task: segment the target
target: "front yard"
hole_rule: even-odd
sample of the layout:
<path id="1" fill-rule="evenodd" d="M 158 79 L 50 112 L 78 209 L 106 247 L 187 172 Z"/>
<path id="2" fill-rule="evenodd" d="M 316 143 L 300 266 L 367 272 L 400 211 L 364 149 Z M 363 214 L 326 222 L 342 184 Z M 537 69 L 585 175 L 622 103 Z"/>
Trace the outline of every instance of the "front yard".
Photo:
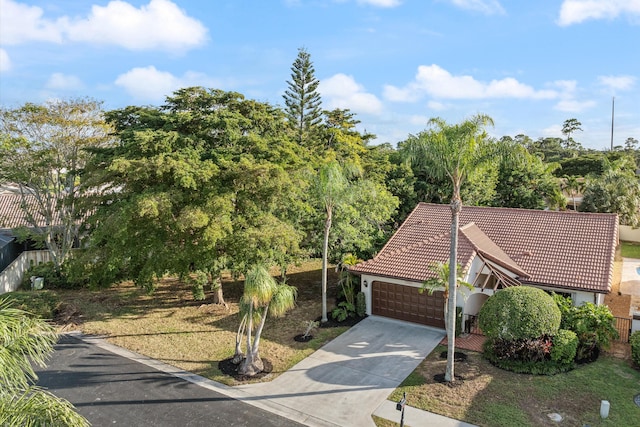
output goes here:
<path id="1" fill-rule="evenodd" d="M 568 426 L 640 426 L 640 408 L 633 403 L 634 396 L 640 393 L 640 371 L 631 367 L 630 362 L 608 356 L 602 356 L 594 363 L 581 366 L 570 372 L 553 376 L 535 376 L 512 373 L 496 368 L 483 359 L 479 353 L 467 352 L 467 360 L 455 363 L 456 374 L 464 378 L 463 386 L 451 388 L 433 380 L 434 375 L 445 373 L 446 360 L 439 356 L 446 348 L 441 346 L 428 356 L 391 396 L 390 400 L 398 401 L 406 391 L 408 405 L 482 426 L 549 426 L 553 425 Z M 602 420 L 599 414 L 601 400 L 608 400 L 611 406 L 609 419 Z M 558 413 L 563 417 L 563 421 L 558 423 L 551 421 L 547 414 Z M 393 425 L 380 420 L 380 426 Z"/>
<path id="2" fill-rule="evenodd" d="M 109 342 L 219 382 L 231 385 L 235 383 L 234 379 L 220 372 L 218 363 L 234 354 L 236 332 L 239 325 L 238 302 L 244 283 L 227 277 L 223 282 L 224 293 L 229 309 L 210 303 L 211 295 L 207 295 L 207 301 L 194 301 L 190 286 L 172 278 L 162 279 L 153 295 L 148 295 L 130 283 L 124 283 L 109 289 L 97 291 L 57 291 L 61 301 L 66 302 L 62 312 L 67 315 L 69 324 L 65 329 L 78 329 L 87 334 L 104 335 Z M 267 320 L 260 347 L 261 356 L 269 360 L 273 366 L 272 378 L 283 372 L 344 331 L 347 327 L 318 328 L 313 333 L 314 339 L 305 343 L 296 342 L 293 338 L 305 330 L 304 321 L 314 320 L 321 315 L 321 265 L 319 261 L 311 261 L 289 270 L 288 283 L 298 288 L 298 301 L 296 307 L 282 318 Z M 329 277 L 330 290 L 328 300 L 331 307 L 336 291 L 337 276 L 331 271 Z"/>

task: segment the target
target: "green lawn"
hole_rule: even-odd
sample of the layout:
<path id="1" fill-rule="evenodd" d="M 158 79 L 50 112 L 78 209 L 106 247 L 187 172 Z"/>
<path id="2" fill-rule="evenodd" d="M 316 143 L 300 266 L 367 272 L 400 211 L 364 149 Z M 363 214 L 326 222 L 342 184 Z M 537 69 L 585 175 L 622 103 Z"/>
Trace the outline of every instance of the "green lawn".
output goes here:
<path id="1" fill-rule="evenodd" d="M 621 241 L 621 245 L 622 257 L 629 258 L 636 258 L 640 259 L 640 243 Z"/>
<path id="2" fill-rule="evenodd" d="M 640 370 L 632 368 L 630 362 L 603 355 L 594 363 L 581 366 L 570 372 L 553 376 L 531 376 L 504 371 L 489 364 L 479 353 L 467 352 L 468 360 L 456 363 L 456 375 L 463 376 L 464 382 L 461 386 L 452 388 L 434 381 L 433 376 L 444 372 L 446 361 L 439 356 L 446 348 L 438 346 L 389 398 L 394 401 L 400 399 L 403 392 L 407 393 L 408 405 L 482 426 L 523 426 L 556 425 L 547 418 L 549 413 L 560 413 L 565 420 L 558 425 L 567 426 L 640 426 L 640 408 L 633 403 L 634 396 L 640 393 Z M 610 417 L 604 421 L 599 417 L 600 400 L 608 400 L 611 404 Z"/>

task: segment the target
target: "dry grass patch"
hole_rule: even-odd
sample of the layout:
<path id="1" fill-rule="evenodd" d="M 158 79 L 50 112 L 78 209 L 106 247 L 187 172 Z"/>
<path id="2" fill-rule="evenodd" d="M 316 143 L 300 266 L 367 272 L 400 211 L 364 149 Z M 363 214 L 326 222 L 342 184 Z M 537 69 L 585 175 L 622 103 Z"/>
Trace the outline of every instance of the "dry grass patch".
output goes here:
<path id="1" fill-rule="evenodd" d="M 109 342 L 186 370 L 229 385 L 235 385 L 235 380 L 221 373 L 217 363 L 233 355 L 238 324 L 238 301 L 242 293 L 243 282 L 227 277 L 222 281 L 228 308 L 211 303 L 213 296 L 208 294 L 206 301 L 193 301 L 190 286 L 174 278 L 167 278 L 160 281 L 153 295 L 148 295 L 129 282 L 99 291 L 59 291 L 60 299 L 75 308 L 80 315 L 74 318 L 76 328 L 87 334 L 104 335 Z M 270 360 L 273 365 L 273 372 L 262 380 L 274 378 L 347 329 L 347 327 L 317 329 L 313 334 L 315 339 L 305 343 L 295 342 L 293 337 L 304 332 L 304 321 L 317 319 L 321 313 L 321 265 L 319 261 L 311 261 L 288 270 L 288 283 L 298 288 L 297 307 L 280 319 L 268 319 L 262 336 L 260 352 L 262 357 Z M 329 274 L 329 301 L 335 301 L 337 275 L 331 270 Z"/>

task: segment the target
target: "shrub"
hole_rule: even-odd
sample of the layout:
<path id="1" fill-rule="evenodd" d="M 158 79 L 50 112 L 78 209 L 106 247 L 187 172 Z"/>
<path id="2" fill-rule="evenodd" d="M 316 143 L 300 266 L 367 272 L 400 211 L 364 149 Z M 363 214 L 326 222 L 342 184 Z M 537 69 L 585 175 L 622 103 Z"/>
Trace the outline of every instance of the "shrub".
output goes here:
<path id="1" fill-rule="evenodd" d="M 552 360 L 562 365 L 572 366 L 575 358 L 578 344 L 578 339 L 575 333 L 569 330 L 560 329 L 557 334 L 553 337 L 552 344 L 553 342 L 550 355 Z"/>
<path id="2" fill-rule="evenodd" d="M 11 302 L 12 307 L 22 310 L 35 317 L 47 320 L 54 318 L 54 313 L 59 303 L 59 299 L 56 293 L 46 290 L 41 291 L 20 291 L 10 292 L 3 295 L 4 298 Z"/>
<path id="3" fill-rule="evenodd" d="M 366 298 L 364 293 L 362 292 L 358 292 L 356 296 L 356 313 L 358 317 L 364 317 L 366 313 Z"/>
<path id="4" fill-rule="evenodd" d="M 331 314 L 333 319 L 339 322 L 344 322 L 348 317 L 352 317 L 356 314 L 356 309 L 354 305 L 344 301 L 340 303 L 339 302 L 338 307 L 334 308 Z"/>
<path id="5" fill-rule="evenodd" d="M 496 339 L 487 339 L 484 344 L 483 356 L 492 364 L 502 369 L 518 373 L 538 375 L 553 375 L 558 373 L 565 372 L 573 368 L 573 364 L 563 364 L 559 362 L 551 360 L 548 356 L 541 360 L 522 360 L 499 357 L 499 350 L 501 345 L 496 342 Z M 530 344 L 534 343 L 538 345 L 544 343 L 544 347 L 548 347 L 548 343 L 543 340 L 535 343 L 536 340 L 528 340 Z M 503 340 L 504 344 L 509 342 Z"/>
<path id="6" fill-rule="evenodd" d="M 32 265 L 24 274 L 21 287 L 26 290 L 32 289 L 30 279 L 32 276 L 44 278 L 44 287 L 52 289 L 76 289 L 81 287 L 86 284 L 86 279 L 77 274 L 76 270 L 72 268 L 72 263 L 70 259 L 62 265 L 60 269 L 57 270 L 53 262 L 49 262 Z"/>
<path id="7" fill-rule="evenodd" d="M 572 304 L 570 298 L 565 298 L 559 295 L 554 295 L 554 300 L 562 313 L 561 328 L 573 331 L 577 335 L 578 343 L 576 358 L 579 361 L 594 361 L 601 348 L 608 348 L 612 339 L 618 338 L 618 333 L 614 325 L 615 320 L 609 308 L 605 305 L 601 305 L 597 306 L 591 303 L 587 302 L 577 307 Z"/>
<path id="8" fill-rule="evenodd" d="M 479 326 L 488 338 L 511 340 L 534 339 L 545 336 L 555 336 L 560 326 L 561 314 L 552 297 L 540 289 L 524 286 L 515 286 L 497 292 L 486 301 L 479 313 Z"/>
<path id="9" fill-rule="evenodd" d="M 630 338 L 631 351 L 632 355 L 632 359 L 637 366 L 640 367 L 640 331 L 636 331 L 634 332 L 633 332 Z"/>

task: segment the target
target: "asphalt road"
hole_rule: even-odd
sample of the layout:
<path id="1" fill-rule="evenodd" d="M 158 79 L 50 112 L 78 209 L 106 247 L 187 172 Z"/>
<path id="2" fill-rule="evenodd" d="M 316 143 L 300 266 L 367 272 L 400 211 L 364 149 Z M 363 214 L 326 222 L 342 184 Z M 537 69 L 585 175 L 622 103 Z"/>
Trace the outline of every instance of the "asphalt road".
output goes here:
<path id="1" fill-rule="evenodd" d="M 157 427 L 168 426 L 300 426 L 297 423 L 154 369 L 69 336 L 62 336 L 45 370 L 38 370 L 39 385 L 74 404 L 79 412 L 90 421 L 93 426 L 112 426 L 116 425 L 136 427 L 151 426 Z"/>

